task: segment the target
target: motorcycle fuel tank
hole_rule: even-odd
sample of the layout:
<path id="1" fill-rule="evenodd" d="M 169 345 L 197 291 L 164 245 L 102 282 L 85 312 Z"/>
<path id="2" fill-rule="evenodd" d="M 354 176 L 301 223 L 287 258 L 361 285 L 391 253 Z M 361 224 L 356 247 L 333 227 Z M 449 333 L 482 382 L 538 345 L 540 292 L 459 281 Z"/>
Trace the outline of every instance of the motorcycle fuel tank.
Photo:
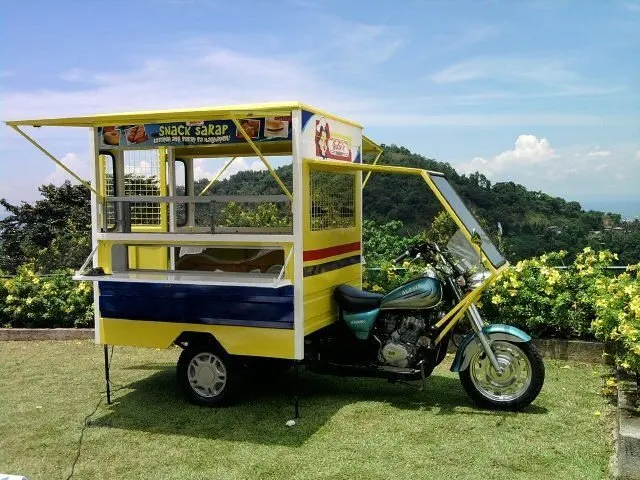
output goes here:
<path id="1" fill-rule="evenodd" d="M 382 299 L 380 309 L 426 309 L 435 307 L 441 302 L 443 294 L 442 284 L 437 278 L 425 277 L 421 277 L 412 280 L 391 291 Z"/>

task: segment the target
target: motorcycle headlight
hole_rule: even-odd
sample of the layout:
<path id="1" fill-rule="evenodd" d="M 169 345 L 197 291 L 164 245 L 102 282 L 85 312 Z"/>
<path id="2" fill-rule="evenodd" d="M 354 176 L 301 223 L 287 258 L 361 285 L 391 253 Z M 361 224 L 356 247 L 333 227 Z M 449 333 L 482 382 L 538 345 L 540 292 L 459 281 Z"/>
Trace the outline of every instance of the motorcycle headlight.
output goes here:
<path id="1" fill-rule="evenodd" d="M 466 283 L 469 290 L 472 290 L 480 286 L 484 281 L 490 277 L 491 273 L 487 271 L 477 272 L 470 275 L 467 279 Z"/>
<path id="2" fill-rule="evenodd" d="M 438 277 L 436 270 L 430 266 L 427 266 L 423 271 L 423 277 L 432 278 L 437 279 Z"/>

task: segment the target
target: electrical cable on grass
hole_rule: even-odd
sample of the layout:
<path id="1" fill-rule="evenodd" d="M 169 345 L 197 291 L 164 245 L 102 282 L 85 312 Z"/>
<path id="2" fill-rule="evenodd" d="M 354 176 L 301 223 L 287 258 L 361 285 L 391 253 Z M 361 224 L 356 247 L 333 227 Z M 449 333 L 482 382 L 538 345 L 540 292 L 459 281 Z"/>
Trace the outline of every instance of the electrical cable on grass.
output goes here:
<path id="1" fill-rule="evenodd" d="M 85 416 L 84 420 L 84 424 L 78 441 L 78 446 L 75 458 L 71 467 L 71 471 L 66 480 L 71 480 L 74 474 L 75 468 L 80 456 L 81 452 L 82 441 L 84 436 L 85 431 L 89 423 L 89 419 L 95 414 L 105 398 L 101 397 L 94 409 L 89 415 Z"/>
<path id="2" fill-rule="evenodd" d="M 91 413 L 84 417 L 83 425 L 78 442 L 77 450 L 76 455 L 72 464 L 70 473 L 66 480 L 71 480 L 75 472 L 75 468 L 80 457 L 81 451 L 82 443 L 86 429 L 89 425 L 89 421 L 92 416 L 95 415 L 103 401 L 106 399 L 106 391 L 100 392 L 102 395 Z M 110 354 L 108 362 L 108 368 L 110 369 L 113 356 L 114 348 L 112 344 Z M 126 387 L 124 386 L 118 385 L 116 389 L 112 389 L 110 393 L 115 393 L 120 390 Z M 110 389 L 114 386 L 110 380 L 109 382 Z"/>

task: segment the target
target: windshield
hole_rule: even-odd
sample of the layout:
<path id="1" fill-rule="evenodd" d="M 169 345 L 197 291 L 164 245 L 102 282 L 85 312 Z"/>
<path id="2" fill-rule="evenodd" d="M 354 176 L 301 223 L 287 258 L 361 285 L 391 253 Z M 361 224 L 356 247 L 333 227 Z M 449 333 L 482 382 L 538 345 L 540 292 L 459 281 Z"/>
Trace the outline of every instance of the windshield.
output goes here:
<path id="1" fill-rule="evenodd" d="M 444 176 L 429 172 L 429 176 L 436 186 L 439 191 L 458 216 L 470 234 L 475 231 L 479 235 L 482 240 L 481 249 L 493 266 L 497 268 L 506 263 L 506 259 L 502 255 L 495 246 L 489 237 L 452 187 Z"/>
<path id="2" fill-rule="evenodd" d="M 481 259 L 476 251 L 459 228 L 454 235 L 449 240 L 446 246 L 448 251 L 458 259 L 463 259 L 474 265 L 480 262 Z"/>

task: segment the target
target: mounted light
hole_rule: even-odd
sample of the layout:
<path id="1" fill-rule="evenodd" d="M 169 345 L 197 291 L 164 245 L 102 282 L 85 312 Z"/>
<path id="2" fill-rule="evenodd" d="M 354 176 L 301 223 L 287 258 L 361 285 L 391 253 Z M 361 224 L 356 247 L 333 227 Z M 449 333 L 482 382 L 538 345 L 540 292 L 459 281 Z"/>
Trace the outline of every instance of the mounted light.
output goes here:
<path id="1" fill-rule="evenodd" d="M 492 275 L 489 271 L 478 272 L 474 273 L 467 278 L 467 284 L 468 290 L 473 290 L 478 287 L 486 280 Z"/>

